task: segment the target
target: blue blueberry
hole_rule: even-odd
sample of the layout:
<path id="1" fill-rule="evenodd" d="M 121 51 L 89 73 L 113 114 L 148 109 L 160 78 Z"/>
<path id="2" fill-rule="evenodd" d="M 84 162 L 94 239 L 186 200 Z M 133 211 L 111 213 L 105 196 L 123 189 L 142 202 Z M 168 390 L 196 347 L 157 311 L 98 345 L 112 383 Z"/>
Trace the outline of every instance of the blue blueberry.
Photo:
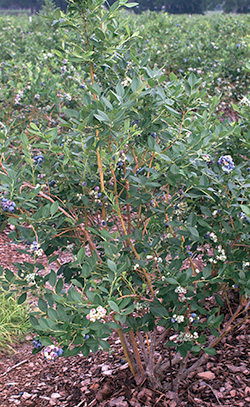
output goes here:
<path id="1" fill-rule="evenodd" d="M 38 350 L 42 348 L 42 345 L 39 339 L 37 339 L 39 340 L 33 339 L 32 343 L 35 349 Z"/>
<path id="2" fill-rule="evenodd" d="M 49 183 L 50 188 L 51 187 L 54 187 L 55 185 L 55 180 L 51 180 Z"/>

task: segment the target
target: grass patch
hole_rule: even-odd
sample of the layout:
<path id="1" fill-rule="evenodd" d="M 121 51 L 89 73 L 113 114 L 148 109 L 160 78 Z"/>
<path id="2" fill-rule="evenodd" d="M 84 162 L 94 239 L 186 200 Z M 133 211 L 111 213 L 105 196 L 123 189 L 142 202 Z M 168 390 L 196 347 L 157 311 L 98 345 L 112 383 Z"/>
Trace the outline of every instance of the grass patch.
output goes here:
<path id="1" fill-rule="evenodd" d="M 29 319 L 29 305 L 25 304 L 18 305 L 16 300 L 14 296 L 10 296 L 10 297 L 6 299 L 6 292 L 0 292 L 0 350 L 12 352 L 13 350 L 12 345 L 19 342 L 19 340 L 23 338 L 25 333 L 27 333 L 31 327 Z"/>

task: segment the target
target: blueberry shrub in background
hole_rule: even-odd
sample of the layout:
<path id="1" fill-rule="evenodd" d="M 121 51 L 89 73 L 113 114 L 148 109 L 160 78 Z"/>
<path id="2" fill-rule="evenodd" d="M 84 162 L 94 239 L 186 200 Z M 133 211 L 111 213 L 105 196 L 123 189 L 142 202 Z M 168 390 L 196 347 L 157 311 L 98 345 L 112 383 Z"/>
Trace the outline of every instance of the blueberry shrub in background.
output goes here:
<path id="1" fill-rule="evenodd" d="M 225 335 L 246 318 L 250 294 L 250 270 L 249 247 L 250 221 L 249 196 L 250 176 L 248 155 L 250 134 L 246 124 L 249 117 L 249 99 L 247 95 L 239 108 L 240 123 L 220 123 L 215 113 L 219 98 L 209 98 L 200 79 L 192 73 L 180 80 L 173 73 L 167 75 L 157 66 L 152 67 L 146 54 L 139 56 L 133 50 L 133 45 L 139 34 L 131 31 L 125 17 L 120 19 L 119 8 L 133 6 L 125 0 L 114 3 L 108 11 L 101 0 L 71 0 L 66 14 L 56 9 L 52 20 L 51 37 L 60 36 L 63 42 L 53 52 L 60 58 L 63 80 L 57 90 L 58 103 L 53 108 L 53 117 L 58 114 L 57 123 L 51 124 L 50 109 L 45 114 L 42 106 L 40 119 L 34 122 L 32 110 L 21 134 L 17 134 L 12 121 L 2 123 L 1 144 L 1 209 L 15 229 L 9 236 L 15 241 L 24 243 L 33 261 L 15 264 L 19 272 L 2 271 L 1 282 L 5 291 L 19 292 L 19 303 L 25 301 L 29 293 L 38 297 L 38 307 L 29 317 L 38 336 L 34 343 L 37 351 L 44 345 L 48 361 L 57 356 L 69 356 L 81 352 L 85 356 L 100 349 L 109 350 L 109 336 L 116 331 L 129 366 L 138 383 L 147 378 L 154 388 L 167 389 L 171 386 L 163 381 L 167 371 L 174 365 L 178 372 L 171 385 L 174 391 L 178 391 L 179 382 L 201 363 L 206 355 L 216 354 L 215 347 Z M 79 87 L 79 99 L 72 99 L 66 87 L 72 82 Z M 186 369 L 190 353 L 198 355 L 196 364 Z M 71 254 L 71 260 L 63 263 L 60 256 L 64 251 Z M 39 261 L 41 254 L 48 257 L 48 268 L 44 267 Z M 238 305 L 236 309 L 231 307 L 229 298 L 233 295 Z M 40 104 L 40 93 L 34 96 L 34 105 Z M 23 95 L 17 93 L 15 97 L 18 107 Z M 169 348 L 169 359 L 165 360 L 166 348 Z"/>

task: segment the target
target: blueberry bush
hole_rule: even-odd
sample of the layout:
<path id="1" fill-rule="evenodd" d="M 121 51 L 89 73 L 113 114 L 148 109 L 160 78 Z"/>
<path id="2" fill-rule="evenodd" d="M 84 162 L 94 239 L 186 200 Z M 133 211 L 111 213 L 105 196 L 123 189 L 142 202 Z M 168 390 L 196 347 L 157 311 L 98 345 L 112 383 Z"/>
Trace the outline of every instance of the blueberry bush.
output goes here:
<path id="1" fill-rule="evenodd" d="M 247 28 L 249 24 L 249 14 L 245 16 L 233 14 L 217 14 L 201 16 L 189 15 L 176 16 L 165 13 L 158 13 L 148 12 L 141 15 L 129 17 L 130 26 L 134 28 L 141 26 L 141 37 L 137 42 L 137 52 L 142 54 L 146 48 L 150 55 L 150 65 L 159 64 L 168 74 L 172 72 L 181 77 L 193 72 L 206 82 L 206 88 L 209 93 L 220 97 L 220 110 L 230 106 L 232 101 L 239 101 L 249 89 L 249 71 L 245 71 L 245 66 L 249 59 L 249 38 Z"/>
<path id="2" fill-rule="evenodd" d="M 34 341 L 35 351 L 43 350 L 47 359 L 81 353 L 85 356 L 100 349 L 109 350 L 109 338 L 113 331 L 117 332 L 128 364 L 138 383 L 147 378 L 154 388 L 168 389 L 164 379 L 166 372 L 175 365 L 178 373 L 170 386 L 177 392 L 180 380 L 187 376 L 205 357 L 216 353 L 215 347 L 225 335 L 247 317 L 250 294 L 250 260 L 249 255 L 250 211 L 249 207 L 250 177 L 248 156 L 250 135 L 247 123 L 249 116 L 249 96 L 238 106 L 239 122 L 220 122 L 216 114 L 219 98 L 209 94 L 201 79 L 192 72 L 181 79 L 156 65 L 152 66 L 146 53 L 134 53 L 141 34 L 130 30 L 126 15 L 118 9 L 134 5 L 123 0 L 116 2 L 108 9 L 104 8 L 102 0 L 71 0 L 66 14 L 56 9 L 46 21 L 51 31 L 51 38 L 58 38 L 47 77 L 42 75 L 43 65 L 35 72 L 30 68 L 38 83 L 47 81 L 46 89 L 57 102 L 48 110 L 41 95 L 35 92 L 28 113 L 17 128 L 12 113 L 3 118 L 1 136 L 1 203 L 3 216 L 16 228 L 9 235 L 14 241 L 25 243 L 32 260 L 15 264 L 19 271 L 2 270 L 1 281 L 4 290 L 20 293 L 19 302 L 23 303 L 30 294 L 38 298 L 37 308 L 31 314 L 30 319 L 38 336 Z M 17 93 L 8 111 L 18 114 L 25 109 L 22 100 L 25 94 Z M 186 369 L 190 353 L 197 355 L 197 363 Z M 62 252 L 71 253 L 71 261 L 63 263 L 60 256 Z M 39 260 L 41 255 L 47 255 L 49 265 L 45 268 Z M 237 299 L 238 306 L 235 310 L 230 304 L 231 295 Z M 165 348 L 169 348 L 169 360 L 164 360 Z M 10 85 L 7 78 L 5 92 Z"/>

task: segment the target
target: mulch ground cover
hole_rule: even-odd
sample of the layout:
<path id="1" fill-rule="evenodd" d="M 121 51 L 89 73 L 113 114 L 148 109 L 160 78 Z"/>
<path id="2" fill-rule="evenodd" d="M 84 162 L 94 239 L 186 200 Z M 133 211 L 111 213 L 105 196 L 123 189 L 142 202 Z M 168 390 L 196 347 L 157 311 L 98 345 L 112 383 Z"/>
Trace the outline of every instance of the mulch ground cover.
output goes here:
<path id="1" fill-rule="evenodd" d="M 14 351 L 11 355 L 0 351 L 0 407 L 43 407 L 47 406 L 70 407 L 157 407 L 217 407 L 221 406 L 240 407 L 250 407 L 250 318 L 245 323 L 229 334 L 216 348 L 218 352 L 216 356 L 209 356 L 205 363 L 195 371 L 191 373 L 187 379 L 181 383 L 179 391 L 179 401 L 175 400 L 175 395 L 170 391 L 164 393 L 151 388 L 146 381 L 139 386 L 135 382 L 126 362 L 120 346 L 119 337 L 114 334 L 110 339 L 110 351 L 91 354 L 87 358 L 81 355 L 68 358 L 64 357 L 58 358 L 53 361 L 46 361 L 40 353 L 32 355 L 32 337 L 28 336 L 24 342 L 14 347 Z M 10 267 L 13 261 L 20 261 L 20 253 L 16 251 L 16 246 L 10 243 L 6 233 L 0 233 L 0 264 Z M 171 383 L 171 377 L 167 372 L 165 381 Z M 188 367 L 195 362 L 196 356 L 189 361 Z M 231 308 L 237 307 L 237 303 L 231 303 Z M 166 349 L 166 359 L 168 354 Z"/>
<path id="2" fill-rule="evenodd" d="M 142 407 L 146 406 L 179 407 L 203 406 L 210 407 L 224 406 L 237 407 L 250 407 L 250 321 L 247 321 L 244 325 L 226 338 L 217 348 L 218 352 L 217 356 L 210 356 L 206 363 L 190 375 L 188 379 L 181 383 L 179 395 L 180 401 L 176 402 L 171 391 L 164 393 L 154 390 L 145 382 L 141 386 L 137 386 L 120 349 L 119 338 L 114 335 L 110 340 L 111 352 L 99 352 L 86 357 L 80 355 L 68 358 L 60 357 L 53 362 L 44 360 L 41 353 L 32 356 L 32 348 L 31 340 L 16 347 L 14 355 L 1 354 L 0 367 L 0 407 L 7 407 L 17 406 L 24 407 L 32 406 L 91 407 L 97 406 L 104 407 Z M 170 377 L 165 379 L 170 381 Z"/>

